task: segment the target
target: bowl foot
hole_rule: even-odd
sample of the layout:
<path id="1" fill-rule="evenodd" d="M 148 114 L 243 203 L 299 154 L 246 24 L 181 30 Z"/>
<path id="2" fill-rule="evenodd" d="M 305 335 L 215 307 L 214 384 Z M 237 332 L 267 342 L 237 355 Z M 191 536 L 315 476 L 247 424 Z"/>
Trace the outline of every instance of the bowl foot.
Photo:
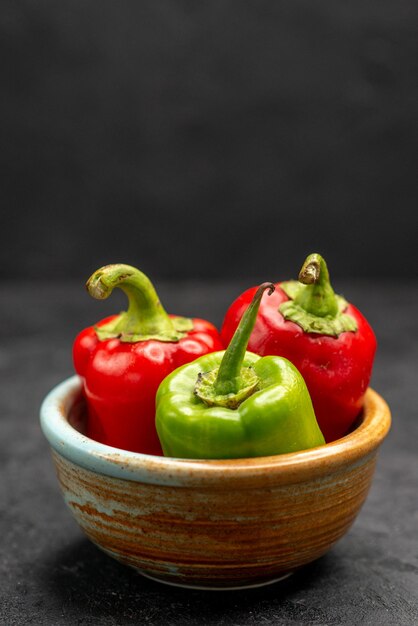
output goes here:
<path id="1" fill-rule="evenodd" d="M 168 580 L 164 578 L 152 575 L 137 568 L 135 568 L 139 574 L 154 581 L 171 586 L 179 587 L 189 589 L 213 591 L 222 591 L 241 590 L 261 587 L 273 584 L 285 580 L 293 574 L 293 570 L 280 576 L 253 582 L 243 581 L 241 585 L 240 583 L 230 585 L 227 583 L 217 586 L 214 581 L 214 585 L 206 585 L 198 583 L 180 581 L 178 582 L 172 579 Z"/>

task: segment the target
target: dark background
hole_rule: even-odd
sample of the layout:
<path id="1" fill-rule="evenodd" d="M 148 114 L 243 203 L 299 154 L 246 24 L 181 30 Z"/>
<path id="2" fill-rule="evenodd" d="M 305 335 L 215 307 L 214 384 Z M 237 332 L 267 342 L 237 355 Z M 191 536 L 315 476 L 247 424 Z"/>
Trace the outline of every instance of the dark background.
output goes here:
<path id="1" fill-rule="evenodd" d="M 85 0 L 27 1 L 0 3 L 0 61 L 3 79 L 1 105 L 1 184 L 0 277 L 30 279 L 84 278 L 104 263 L 125 262 L 138 266 L 153 278 L 181 279 L 258 278 L 274 280 L 295 276 L 305 256 L 313 250 L 325 254 L 334 277 L 417 276 L 418 123 L 418 8 L 415 0 L 265 0 L 250 2 L 245 0 L 108 2 Z"/>
<path id="2" fill-rule="evenodd" d="M 407 626 L 418 623 L 417 484 L 418 398 L 417 373 L 418 265 L 418 5 L 416 0 L 128 0 L 20 0 L 0 1 L 0 623 L 9 626 L 122 626 L 126 624 L 227 626 L 269 624 L 280 626 Z M 52 387 L 73 374 L 70 346 L 79 330 L 127 304 L 121 292 L 98 304 L 84 292 L 83 281 L 104 263 L 125 262 L 138 266 L 153 279 L 167 311 L 182 315 L 205 317 L 219 326 L 230 303 L 251 282 L 295 277 L 306 254 L 319 251 L 327 258 L 335 288 L 363 311 L 379 338 L 372 385 L 388 402 L 393 414 L 393 427 L 381 450 L 371 492 L 353 528 L 327 555 L 280 584 L 256 590 L 215 594 L 170 588 L 149 581 L 107 557 L 86 540 L 64 504 L 38 418 L 41 401 Z"/>

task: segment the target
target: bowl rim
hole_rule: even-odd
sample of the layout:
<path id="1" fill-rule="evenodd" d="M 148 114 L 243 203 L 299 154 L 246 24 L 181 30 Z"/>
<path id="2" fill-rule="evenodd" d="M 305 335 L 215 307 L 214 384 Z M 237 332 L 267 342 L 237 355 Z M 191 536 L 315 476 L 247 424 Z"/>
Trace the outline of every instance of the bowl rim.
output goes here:
<path id="1" fill-rule="evenodd" d="M 389 431 L 391 423 L 390 409 L 384 399 L 370 387 L 365 394 L 363 413 L 358 426 L 346 436 L 335 441 L 312 449 L 272 456 L 227 460 L 192 460 L 150 455 L 122 450 L 92 440 L 75 429 L 67 419 L 68 411 L 82 395 L 82 380 L 77 376 L 72 376 L 59 384 L 48 393 L 41 405 L 40 414 L 41 428 L 53 451 L 75 465 L 113 478 L 161 485 L 188 486 L 205 483 L 224 487 L 238 481 L 241 486 L 254 486 L 262 475 L 266 485 L 270 483 L 279 484 L 299 483 L 339 471 L 348 465 L 365 462 L 371 454 L 375 453 Z"/>

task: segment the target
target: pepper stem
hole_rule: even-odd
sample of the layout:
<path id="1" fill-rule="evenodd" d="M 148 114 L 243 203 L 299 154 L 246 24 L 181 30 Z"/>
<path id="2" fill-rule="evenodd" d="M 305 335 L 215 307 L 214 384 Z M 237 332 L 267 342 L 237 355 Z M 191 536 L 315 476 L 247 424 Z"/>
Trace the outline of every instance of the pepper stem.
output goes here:
<path id="1" fill-rule="evenodd" d="M 92 274 L 86 283 L 86 287 L 90 295 L 97 299 L 105 299 L 110 296 L 114 288 L 119 288 L 127 295 L 129 303 L 127 311 L 123 312 L 110 322 L 95 328 L 99 339 L 103 340 L 117 337 L 124 342 L 134 342 L 147 340 L 152 338 L 164 341 L 178 341 L 192 326 L 192 322 L 183 318 L 170 318 L 160 303 L 157 293 L 148 277 L 139 270 L 131 266 L 123 264 L 114 264 L 102 267 Z"/>
<path id="2" fill-rule="evenodd" d="M 276 288 L 272 283 L 266 282 L 258 287 L 251 302 L 242 317 L 229 345 L 223 355 L 219 368 L 199 375 L 195 388 L 195 395 L 209 405 L 225 406 L 229 408 L 235 408 L 255 391 L 259 382 L 257 376 L 252 368 L 243 366 L 245 356 L 249 339 L 254 326 L 263 294 L 267 289 L 270 296 Z"/>
<path id="3" fill-rule="evenodd" d="M 322 317 L 334 317 L 339 313 L 339 309 L 337 297 L 331 285 L 327 266 L 325 260 L 318 253 L 313 253 L 307 257 L 300 271 L 298 279 L 302 284 L 306 285 L 305 289 L 301 290 L 294 299 L 294 303 L 298 305 L 308 313 L 315 316 Z"/>
<path id="4" fill-rule="evenodd" d="M 258 287 L 250 304 L 244 313 L 236 330 L 222 359 L 214 385 L 216 394 L 225 395 L 231 393 L 237 393 L 240 389 L 242 385 L 241 371 L 243 362 L 249 339 L 255 323 L 262 296 L 267 289 L 270 296 L 273 292 L 275 288 L 272 283 L 264 283 Z"/>
<path id="5" fill-rule="evenodd" d="M 328 269 L 324 260 L 318 253 L 312 253 L 306 259 L 299 274 L 299 281 L 287 281 L 280 284 L 281 288 L 290 299 L 282 303 L 278 310 L 286 320 L 296 323 L 307 333 L 335 337 L 344 332 L 357 332 L 357 322 L 349 313 L 345 313 L 348 303 L 342 296 L 335 294 L 330 283 Z"/>

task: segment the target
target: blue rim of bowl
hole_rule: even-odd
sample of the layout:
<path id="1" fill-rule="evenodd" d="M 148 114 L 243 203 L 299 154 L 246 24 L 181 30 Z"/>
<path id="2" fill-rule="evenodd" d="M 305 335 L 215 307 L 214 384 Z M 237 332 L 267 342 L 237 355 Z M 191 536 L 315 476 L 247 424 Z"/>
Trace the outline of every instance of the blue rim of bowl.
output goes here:
<path id="1" fill-rule="evenodd" d="M 353 432 L 334 442 L 312 449 L 274 456 L 227 460 L 191 460 L 156 456 L 122 450 L 95 441 L 82 434 L 69 423 L 67 416 L 71 408 L 81 395 L 82 383 L 78 376 L 72 376 L 54 387 L 45 398 L 40 408 L 40 419 L 42 431 L 53 450 L 77 466 L 114 478 L 167 486 L 183 486 L 202 484 L 230 485 L 236 481 L 246 479 L 249 485 L 262 474 L 267 483 L 283 484 L 296 483 L 335 471 L 349 463 L 362 462 L 379 447 L 389 430 L 391 421 L 389 406 L 372 388 L 367 391 L 365 402 L 365 416 Z"/>

